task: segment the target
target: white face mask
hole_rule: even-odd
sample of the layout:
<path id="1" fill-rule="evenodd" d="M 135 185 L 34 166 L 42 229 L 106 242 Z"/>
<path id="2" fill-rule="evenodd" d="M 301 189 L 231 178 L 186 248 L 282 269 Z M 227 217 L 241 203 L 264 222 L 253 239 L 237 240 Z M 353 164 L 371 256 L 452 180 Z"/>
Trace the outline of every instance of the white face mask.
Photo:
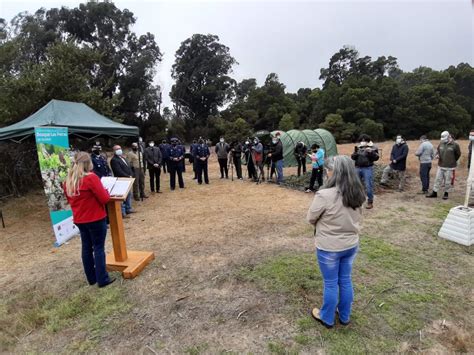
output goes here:
<path id="1" fill-rule="evenodd" d="M 140 143 L 144 140 L 140 137 L 139 140 Z"/>
<path id="2" fill-rule="evenodd" d="M 279 141 L 277 139 L 273 139 L 272 142 L 274 144 L 275 144 Z"/>
<path id="3" fill-rule="evenodd" d="M 470 141 L 474 141 L 474 135 L 470 135 L 469 138 Z"/>
<path id="4" fill-rule="evenodd" d="M 399 144 L 403 141 L 402 140 L 401 138 L 397 138 L 396 140 L 396 144 Z"/>
<path id="5" fill-rule="evenodd" d="M 245 142 L 246 146 L 247 145 L 251 143 L 248 141 Z"/>
<path id="6" fill-rule="evenodd" d="M 223 143 L 224 141 L 223 137 L 222 139 L 221 137 L 220 142 Z"/>
<path id="7" fill-rule="evenodd" d="M 149 143 L 150 148 L 151 147 L 154 147 L 154 143 Z"/>
<path id="8" fill-rule="evenodd" d="M 122 149 L 119 149 L 115 151 L 115 153 L 117 156 L 121 156 L 123 154 Z"/>
<path id="9" fill-rule="evenodd" d="M 360 141 L 360 146 L 363 147 L 367 146 L 367 142 L 363 141 L 361 143 Z"/>

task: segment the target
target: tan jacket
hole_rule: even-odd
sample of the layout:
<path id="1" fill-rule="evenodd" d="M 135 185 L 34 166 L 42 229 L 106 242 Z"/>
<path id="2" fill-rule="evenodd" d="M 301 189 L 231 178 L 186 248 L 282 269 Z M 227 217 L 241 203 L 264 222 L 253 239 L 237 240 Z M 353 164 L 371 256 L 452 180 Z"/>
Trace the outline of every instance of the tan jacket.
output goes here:
<path id="1" fill-rule="evenodd" d="M 307 219 L 309 223 L 316 226 L 316 248 L 326 251 L 343 251 L 357 246 L 359 241 L 360 224 L 362 219 L 361 207 L 354 210 L 352 208 L 344 206 L 336 188 L 329 188 L 323 189 L 317 192 L 309 209 L 307 215 Z"/>
<path id="2" fill-rule="evenodd" d="M 138 152 L 136 153 L 132 151 L 131 151 L 127 154 L 127 158 L 130 163 L 131 167 L 132 167 L 136 170 L 137 170 L 140 168 L 140 163 L 141 165 L 142 170 L 143 169 L 145 168 L 143 160 L 143 156 L 141 152 Z M 140 154 L 140 162 L 139 164 L 139 157 L 138 157 Z"/>

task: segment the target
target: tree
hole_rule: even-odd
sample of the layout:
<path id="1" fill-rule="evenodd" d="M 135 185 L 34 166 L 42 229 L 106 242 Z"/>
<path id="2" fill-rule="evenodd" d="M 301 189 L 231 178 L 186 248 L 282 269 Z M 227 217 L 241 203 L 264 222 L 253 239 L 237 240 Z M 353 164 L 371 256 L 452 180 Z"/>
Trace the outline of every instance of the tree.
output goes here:
<path id="1" fill-rule="evenodd" d="M 354 137 L 357 133 L 357 128 L 354 123 L 350 123 L 346 124 L 340 114 L 330 114 L 326 116 L 325 121 L 319 125 L 319 127 L 327 130 L 332 133 L 335 139 L 339 143 L 350 142 Z"/>
<path id="2" fill-rule="evenodd" d="M 209 115 L 218 115 L 218 108 L 230 100 L 235 81 L 228 75 L 236 61 L 230 54 L 229 48 L 219 42 L 218 36 L 210 35 L 195 34 L 190 38 L 186 39 L 180 46 L 175 55 L 175 62 L 172 68 L 172 76 L 175 81 L 170 93 L 171 98 L 179 115 L 184 118 L 188 129 L 198 126 L 206 126 Z"/>
<path id="3" fill-rule="evenodd" d="M 294 120 L 291 114 L 284 114 L 280 120 L 278 128 L 283 131 L 288 131 L 294 128 Z"/>
<path id="4" fill-rule="evenodd" d="M 369 118 L 365 118 L 361 120 L 360 120 L 358 125 L 359 127 L 359 132 L 367 134 L 371 137 L 373 141 L 379 141 L 384 139 L 384 135 L 383 124 L 379 123 L 376 122 Z"/>

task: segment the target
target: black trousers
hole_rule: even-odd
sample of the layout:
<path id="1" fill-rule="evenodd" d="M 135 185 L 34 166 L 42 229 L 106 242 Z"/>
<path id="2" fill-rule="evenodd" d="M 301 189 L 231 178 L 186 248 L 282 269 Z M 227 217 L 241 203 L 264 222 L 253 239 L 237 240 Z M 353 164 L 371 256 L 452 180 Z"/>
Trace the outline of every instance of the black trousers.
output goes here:
<path id="1" fill-rule="evenodd" d="M 241 159 L 240 155 L 239 157 L 234 156 L 233 159 L 233 163 L 236 171 L 237 177 L 238 179 L 242 179 L 242 172 Z"/>
<path id="2" fill-rule="evenodd" d="M 160 191 L 160 182 L 161 168 L 159 167 L 154 167 L 153 165 L 149 165 L 149 171 L 150 185 L 150 189 L 153 193 L 155 190 L 155 182 L 156 184 L 156 190 L 157 192 Z"/>
<path id="3" fill-rule="evenodd" d="M 136 169 L 135 171 L 134 169 L 134 176 L 135 180 L 133 186 L 133 191 L 134 199 L 138 199 L 145 196 L 144 185 L 144 179 L 145 177 L 143 169 L 140 172 L 140 169 Z"/>
<path id="4" fill-rule="evenodd" d="M 196 165 L 197 173 L 196 171 L 197 176 L 197 180 L 199 184 L 202 184 L 203 180 L 203 174 L 204 176 L 204 182 L 209 185 L 208 170 L 208 160 L 203 161 L 197 158 L 196 157 L 195 163 L 196 161 Z"/>
<path id="5" fill-rule="evenodd" d="M 301 174 L 301 169 L 304 175 L 306 172 L 306 159 L 305 157 L 301 158 L 302 157 L 297 157 L 298 166 L 297 175 L 300 176 Z"/>
<path id="6" fill-rule="evenodd" d="M 184 184 L 182 172 L 182 167 L 183 165 L 181 161 L 178 162 L 174 161 L 170 161 L 168 166 L 169 170 L 170 178 L 170 186 L 171 190 L 175 190 L 176 180 L 176 174 L 178 177 L 179 188 L 184 188 Z"/>
<path id="7" fill-rule="evenodd" d="M 420 179 L 422 183 L 422 191 L 426 191 L 427 192 L 429 188 L 430 178 L 430 172 L 432 165 L 431 163 L 420 163 Z"/>
<path id="8" fill-rule="evenodd" d="M 227 158 L 223 159 L 219 158 L 218 161 L 219 162 L 221 178 L 223 178 L 225 173 L 225 177 L 228 178 L 228 165 L 227 167 L 228 160 Z"/>
<path id="9" fill-rule="evenodd" d="M 323 182 L 323 168 L 321 167 L 318 168 L 314 168 L 313 167 L 311 176 L 309 189 L 312 190 L 314 190 L 314 184 L 317 179 L 318 185 L 318 189 L 322 186 Z"/>
<path id="10" fill-rule="evenodd" d="M 162 163 L 163 167 L 163 173 L 167 173 L 168 170 L 169 172 L 169 163 L 168 159 L 166 159 L 164 158 Z"/>
<path id="11" fill-rule="evenodd" d="M 192 161 L 193 165 L 193 169 L 194 175 L 194 179 L 197 179 L 198 173 L 198 162 L 199 164 L 198 160 L 200 160 L 199 158 L 195 157 L 194 156 Z"/>

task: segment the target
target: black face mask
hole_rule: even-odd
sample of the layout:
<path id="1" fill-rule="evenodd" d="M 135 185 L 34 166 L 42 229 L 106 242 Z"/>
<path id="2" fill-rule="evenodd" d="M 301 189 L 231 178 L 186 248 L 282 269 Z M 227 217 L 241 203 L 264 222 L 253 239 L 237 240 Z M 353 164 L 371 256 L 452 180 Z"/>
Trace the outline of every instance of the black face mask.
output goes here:
<path id="1" fill-rule="evenodd" d="M 135 152 L 139 149 L 135 147 L 131 149 L 134 151 Z"/>
<path id="2" fill-rule="evenodd" d="M 100 151 L 98 150 L 94 150 L 91 152 L 95 155 L 100 155 Z"/>

